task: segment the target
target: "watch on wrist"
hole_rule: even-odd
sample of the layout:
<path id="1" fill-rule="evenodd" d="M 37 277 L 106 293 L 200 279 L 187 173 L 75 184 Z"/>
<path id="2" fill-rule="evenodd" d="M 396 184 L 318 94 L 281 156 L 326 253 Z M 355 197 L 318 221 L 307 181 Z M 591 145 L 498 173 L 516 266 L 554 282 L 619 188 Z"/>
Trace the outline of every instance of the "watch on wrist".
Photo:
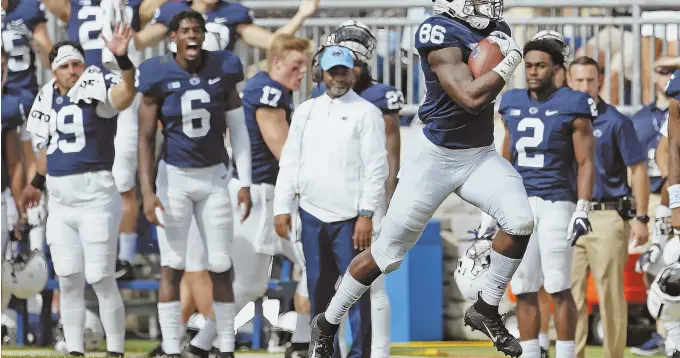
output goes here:
<path id="1" fill-rule="evenodd" d="M 641 222 L 646 224 L 650 221 L 650 217 L 646 215 L 642 215 L 644 216 L 636 216 L 636 220 L 640 221 Z"/>
<path id="2" fill-rule="evenodd" d="M 368 218 L 372 218 L 373 214 L 374 214 L 373 211 L 367 210 L 360 210 L 359 215 L 359 216 L 363 216 Z"/>

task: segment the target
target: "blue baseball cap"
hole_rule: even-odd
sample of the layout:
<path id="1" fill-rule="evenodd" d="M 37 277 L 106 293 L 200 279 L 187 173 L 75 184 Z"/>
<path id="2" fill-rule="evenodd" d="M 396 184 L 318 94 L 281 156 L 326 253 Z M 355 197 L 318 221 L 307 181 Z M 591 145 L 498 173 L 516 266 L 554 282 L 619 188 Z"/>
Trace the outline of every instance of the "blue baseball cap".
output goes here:
<path id="1" fill-rule="evenodd" d="M 354 58 L 351 52 L 348 48 L 341 46 L 328 46 L 324 51 L 321 56 L 319 61 L 321 69 L 324 71 L 326 71 L 335 66 L 342 66 L 352 69 L 354 66 Z"/>

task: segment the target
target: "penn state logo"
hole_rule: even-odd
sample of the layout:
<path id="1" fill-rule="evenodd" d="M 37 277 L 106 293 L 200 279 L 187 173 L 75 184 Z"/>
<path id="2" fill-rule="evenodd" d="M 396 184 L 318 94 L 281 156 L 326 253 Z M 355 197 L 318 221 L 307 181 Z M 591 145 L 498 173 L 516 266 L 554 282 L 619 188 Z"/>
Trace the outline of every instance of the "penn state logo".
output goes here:
<path id="1" fill-rule="evenodd" d="M 194 85 L 198 85 L 200 83 L 200 79 L 197 77 L 192 77 L 189 82 L 190 82 L 190 84 Z"/>
<path id="2" fill-rule="evenodd" d="M 477 56 L 480 50 L 480 47 L 479 46 L 475 46 L 472 52 L 471 56 L 474 58 Z"/>
<path id="3" fill-rule="evenodd" d="M 340 50 L 334 50 L 332 53 L 332 57 L 341 57 L 343 56 L 343 52 Z"/>
<path id="4" fill-rule="evenodd" d="M 56 103 L 60 105 L 61 104 L 63 103 L 63 97 L 57 97 L 56 99 Z"/>
<path id="5" fill-rule="evenodd" d="M 535 107 L 531 107 L 529 110 L 529 113 L 532 114 L 536 114 L 538 111 L 539 110 Z"/>
<path id="6" fill-rule="evenodd" d="M 596 128 L 593 132 L 593 135 L 597 138 L 601 137 L 602 133 L 601 130 L 597 129 Z"/>

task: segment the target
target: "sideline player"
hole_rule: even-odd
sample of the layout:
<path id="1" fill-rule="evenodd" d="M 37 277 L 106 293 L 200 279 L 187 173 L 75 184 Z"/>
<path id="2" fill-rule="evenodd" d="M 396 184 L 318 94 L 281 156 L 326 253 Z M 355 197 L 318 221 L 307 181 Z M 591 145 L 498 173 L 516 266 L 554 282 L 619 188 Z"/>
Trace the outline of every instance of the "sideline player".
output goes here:
<path id="1" fill-rule="evenodd" d="M 376 106 L 382 111 L 385 124 L 387 155 L 389 170 L 386 186 L 386 200 L 373 215 L 374 228 L 373 239 L 377 238 L 380 231 L 380 224 L 391 199 L 397 184 L 397 173 L 400 167 L 400 125 L 399 112 L 404 106 L 404 95 L 394 87 L 381 83 L 376 82 L 371 78 L 369 65 L 372 61 L 376 48 L 376 39 L 367 26 L 357 20 L 349 20 L 339 25 L 337 29 L 329 35 L 326 45 L 339 45 L 351 49 L 355 57 L 355 71 L 357 80 L 353 88 L 356 93 Z M 389 357 L 390 351 L 390 318 L 391 312 L 389 299 L 386 292 L 384 276 L 380 275 L 371 285 L 371 323 L 372 329 L 371 352 L 372 358 Z M 321 70 L 316 60 L 313 69 L 313 80 L 319 84 L 311 92 L 311 99 L 325 94 L 326 86 L 322 79 Z"/>
<path id="2" fill-rule="evenodd" d="M 107 338 L 108 356 L 123 356 L 125 334 L 125 308 L 114 277 L 116 257 L 116 236 L 121 216 L 121 202 L 111 172 L 114 154 L 115 117 L 121 109 L 128 108 L 136 94 L 134 87 L 134 67 L 126 53 L 133 32 L 128 25 L 117 25 L 112 39 L 104 43 L 115 56 L 121 68 L 122 81 L 117 74 L 103 72 L 96 66 L 85 67 L 85 52 L 79 44 L 69 41 L 59 42 L 50 53 L 54 79 L 45 85 L 38 95 L 29 115 L 27 130 L 41 139 L 37 171 L 30 184 L 23 189 L 21 204 L 22 209 L 37 204 L 45 187 L 49 188 L 51 195 L 48 205 L 51 213 L 47 220 L 47 239 L 52 255 L 55 272 L 59 279 L 61 317 L 68 351 L 76 355 L 83 355 L 84 349 L 85 281 L 92 286 L 98 298 L 102 322 Z"/>
<path id="3" fill-rule="evenodd" d="M 491 104 L 522 60 L 521 50 L 509 35 L 509 27 L 501 20 L 502 6 L 501 2 L 436 0 L 434 6 L 435 14 L 420 25 L 415 39 L 427 85 L 427 95 L 419 109 L 419 117 L 425 124 L 415 158 L 402 167 L 398 184 L 377 240 L 353 260 L 326 312 L 317 315 L 312 322 L 312 340 L 308 356 L 325 358 L 333 355 L 333 339 L 341 319 L 352 305 L 378 276 L 392 272 L 399 267 L 406 253 L 416 242 L 434 212 L 450 194 L 454 193 L 496 218 L 502 228 L 493 242 L 488 279 L 479 299 L 465 313 L 465 323 L 488 336 L 499 350 L 510 356 L 521 356 L 522 349 L 518 341 L 507 331 L 498 312 L 498 305 L 511 278 L 519 265 L 533 230 L 533 216 L 521 178 L 514 168 L 496 152 L 493 146 L 493 108 Z M 485 38 L 498 44 L 506 58 L 490 72 L 474 79 L 465 61 L 471 52 L 471 45 Z"/>
<path id="4" fill-rule="evenodd" d="M 185 265 L 188 233 L 191 220 L 195 217 L 200 233 L 201 244 L 206 248 L 208 265 L 213 284 L 214 312 L 221 355 L 232 356 L 235 348 L 234 321 L 235 310 L 229 245 L 233 235 L 231 205 L 227 184 L 227 153 L 224 144 L 224 136 L 228 125 L 234 149 L 235 162 L 246 186 L 238 192 L 239 205 L 249 202 L 250 166 L 250 147 L 242 108 L 236 84 L 244 79 L 241 61 L 229 51 L 210 52 L 202 50 L 206 32 L 205 21 L 200 13 L 188 9 L 177 14 L 170 23 L 170 37 L 177 45 L 177 52 L 151 58 L 141 65 L 137 77 L 137 88 L 143 95 L 140 110 L 139 171 L 145 214 L 150 223 L 160 226 L 158 232 L 161 255 L 161 283 L 158 308 L 163 340 L 163 350 L 167 355 L 180 354 L 181 324 L 179 285 Z M 159 112 L 164 130 L 165 142 L 154 189 L 153 150 Z"/>
<path id="5" fill-rule="evenodd" d="M 130 107 L 123 110 L 118 114 L 117 125 L 117 131 L 114 142 L 116 152 L 113 167 L 114 180 L 123 200 L 123 216 L 120 224 L 119 235 L 118 260 L 116 270 L 117 278 L 128 280 L 134 279 L 131 263 L 136 252 L 138 208 L 135 186 L 137 170 L 137 156 L 136 152 L 137 134 L 137 110 L 139 98 Z M 103 26 L 111 19 L 106 19 L 104 10 L 101 6 L 104 1 L 100 0 L 81 1 L 75 0 L 42 0 L 49 11 L 66 24 L 67 36 L 69 40 L 79 43 L 85 51 L 85 60 L 87 65 L 95 65 L 104 69 L 102 54 L 104 42 L 101 36 Z M 139 9 L 143 0 L 126 0 L 123 9 L 123 21 L 131 26 L 135 32 L 140 31 L 142 24 L 140 20 Z M 135 46 L 131 43 L 129 51 L 129 56 L 133 62 L 139 64 L 140 54 L 135 50 Z"/>
<path id="6" fill-rule="evenodd" d="M 143 49 L 154 45 L 166 38 L 171 19 L 179 12 L 191 9 L 205 15 L 207 31 L 218 35 L 220 43 L 220 50 L 233 50 L 238 38 L 242 38 L 246 44 L 259 49 L 267 49 L 273 39 L 274 34 L 268 30 L 253 24 L 252 10 L 236 2 L 229 2 L 217 0 L 194 0 L 190 2 L 180 1 L 172 1 L 164 3 L 158 8 L 148 26 L 135 36 L 135 42 L 137 49 Z M 302 0 L 299 10 L 289 23 L 277 30 L 276 34 L 295 34 L 307 18 L 317 11 L 319 4 L 319 0 Z M 176 44 L 170 43 L 168 47 L 171 51 L 175 52 Z"/>
<path id="7" fill-rule="evenodd" d="M 503 147 L 503 156 L 511 162 L 523 179 L 534 216 L 535 228 L 523 260 L 511 281 L 511 289 L 517 297 L 517 314 L 521 343 L 523 350 L 522 357 L 541 358 L 541 347 L 538 340 L 540 317 L 537 293 L 543 284 L 555 304 L 555 317 L 557 334 L 556 357 L 561 358 L 573 357 L 575 350 L 576 307 L 570 290 L 571 278 L 572 246 L 579 236 L 590 230 L 588 215 L 594 182 L 594 137 L 592 133 L 592 120 L 597 114 L 594 101 L 587 94 L 564 87 L 556 88 L 554 77 L 559 67 L 563 67 L 564 59 L 561 46 L 553 39 L 529 41 L 524 48 L 524 59 L 527 88 L 510 90 L 502 96 L 499 111 L 503 116 L 506 132 Z"/>

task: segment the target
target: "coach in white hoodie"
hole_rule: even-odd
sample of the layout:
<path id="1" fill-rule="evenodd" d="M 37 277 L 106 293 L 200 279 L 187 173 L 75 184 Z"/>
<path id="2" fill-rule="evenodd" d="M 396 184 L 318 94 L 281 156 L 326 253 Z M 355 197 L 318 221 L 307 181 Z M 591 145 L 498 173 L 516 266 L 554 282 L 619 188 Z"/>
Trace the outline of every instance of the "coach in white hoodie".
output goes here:
<path id="1" fill-rule="evenodd" d="M 295 210 L 295 199 L 299 197 L 299 214 L 301 221 L 301 239 L 303 244 L 312 317 L 324 310 L 333 295 L 338 278 L 343 275 L 354 256 L 370 245 L 373 226 L 371 217 L 385 197 L 385 186 L 388 170 L 384 119 L 380 110 L 351 90 L 355 79 L 353 55 L 349 49 L 339 46 L 330 46 L 325 49 L 319 60 L 327 90 L 324 95 L 303 102 L 294 113 L 289 134 L 280 159 L 280 168 L 275 189 L 274 208 L 276 231 L 282 238 L 287 238 L 291 227 L 291 211 Z M 370 357 L 370 296 L 366 295 L 348 313 L 352 323 L 353 341 L 348 357 Z"/>

